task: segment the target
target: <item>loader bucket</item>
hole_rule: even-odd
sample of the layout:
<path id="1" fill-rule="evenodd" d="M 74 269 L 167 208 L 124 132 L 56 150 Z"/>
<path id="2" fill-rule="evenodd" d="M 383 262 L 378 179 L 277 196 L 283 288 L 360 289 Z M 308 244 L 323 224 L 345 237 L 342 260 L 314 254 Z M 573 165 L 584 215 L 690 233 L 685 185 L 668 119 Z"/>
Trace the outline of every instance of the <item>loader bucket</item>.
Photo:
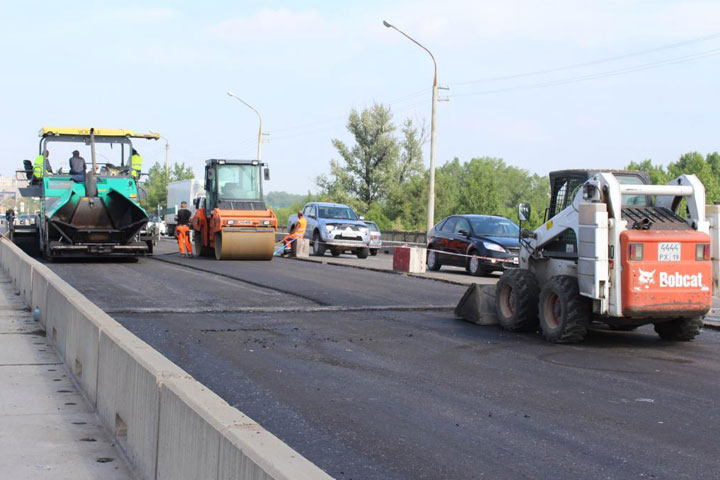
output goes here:
<path id="1" fill-rule="evenodd" d="M 215 239 L 215 255 L 218 260 L 271 260 L 275 249 L 275 233 L 273 228 L 229 228 L 223 228 L 221 232 L 216 234 Z"/>
<path id="2" fill-rule="evenodd" d="M 144 211 L 133 202 L 114 190 L 110 190 L 104 197 L 81 197 L 74 192 L 70 196 L 69 200 L 52 214 L 49 221 L 62 235 L 73 244 L 96 243 L 105 243 L 121 245 L 127 245 L 147 222 L 148 218 Z"/>

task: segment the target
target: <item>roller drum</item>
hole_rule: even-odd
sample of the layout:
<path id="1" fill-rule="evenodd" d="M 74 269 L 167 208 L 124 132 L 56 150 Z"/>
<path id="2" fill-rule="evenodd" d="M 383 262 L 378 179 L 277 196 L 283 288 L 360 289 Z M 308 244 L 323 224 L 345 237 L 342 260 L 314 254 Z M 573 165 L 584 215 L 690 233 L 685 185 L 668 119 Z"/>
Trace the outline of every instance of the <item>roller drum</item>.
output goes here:
<path id="1" fill-rule="evenodd" d="M 273 229 L 254 230 L 242 229 L 232 230 L 224 229 L 219 233 L 215 235 L 215 255 L 217 260 L 272 260 L 275 246 L 275 233 Z"/>

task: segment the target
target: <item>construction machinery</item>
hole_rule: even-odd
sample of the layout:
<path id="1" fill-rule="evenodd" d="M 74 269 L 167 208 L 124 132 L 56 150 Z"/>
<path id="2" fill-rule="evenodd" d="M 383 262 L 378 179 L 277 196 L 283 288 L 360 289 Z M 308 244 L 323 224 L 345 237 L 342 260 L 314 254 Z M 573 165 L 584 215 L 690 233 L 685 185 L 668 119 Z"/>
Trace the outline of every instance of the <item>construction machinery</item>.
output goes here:
<path id="1" fill-rule="evenodd" d="M 271 260 L 273 256 L 277 226 L 277 219 L 273 211 L 267 207 L 263 200 L 262 179 L 269 180 L 269 171 L 267 164 L 254 160 L 235 160 L 211 159 L 206 161 L 205 172 L 205 196 L 195 199 L 196 212 L 193 218 L 195 253 L 200 256 L 214 256 L 219 260 Z"/>
<path id="2" fill-rule="evenodd" d="M 130 159 L 133 148 L 132 139 L 160 139 L 159 134 L 144 134 L 122 129 L 43 127 L 39 132 L 39 154 L 54 148 L 50 144 L 69 143 L 89 146 L 91 151 L 91 165 L 86 172 L 72 175 L 61 170 L 49 172 L 47 159 L 44 163 L 42 178 L 34 178 L 27 160 L 23 172 L 31 182 L 29 186 L 20 189 L 22 196 L 40 198 L 41 206 L 34 228 L 11 231 L 11 238 L 30 253 L 41 253 L 47 257 L 73 257 L 140 256 L 148 252 L 147 244 L 138 240 L 138 234 L 148 221 L 148 216 L 138 202 L 138 188 L 130 169 Z M 96 147 L 99 143 L 119 152 L 119 164 L 99 163 L 96 158 Z"/>
<path id="3" fill-rule="evenodd" d="M 705 215 L 705 188 L 694 175 L 682 175 L 666 185 L 652 185 L 646 172 L 631 171 L 589 170 L 567 170 L 550 173 L 551 195 L 546 221 L 534 231 L 521 230 L 519 268 L 505 272 L 496 286 L 495 306 L 500 325 L 510 331 L 539 330 L 549 342 L 571 343 L 583 340 L 592 321 L 602 322 L 614 329 L 630 330 L 644 324 L 651 324 L 662 339 L 689 341 L 701 331 L 704 315 L 711 309 L 713 284 L 710 225 Z M 521 223 L 530 217 L 530 205 L 521 203 L 518 210 Z"/>

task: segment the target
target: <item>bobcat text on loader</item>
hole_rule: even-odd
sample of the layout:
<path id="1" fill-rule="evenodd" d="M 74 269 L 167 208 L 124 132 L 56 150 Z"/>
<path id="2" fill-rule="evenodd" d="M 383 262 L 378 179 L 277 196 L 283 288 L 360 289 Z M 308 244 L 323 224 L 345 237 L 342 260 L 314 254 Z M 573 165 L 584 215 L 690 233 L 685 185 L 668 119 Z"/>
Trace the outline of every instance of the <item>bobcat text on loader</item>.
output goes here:
<path id="1" fill-rule="evenodd" d="M 200 256 L 214 256 L 219 260 L 272 260 L 274 251 L 277 219 L 273 211 L 267 207 L 263 200 L 262 179 L 269 180 L 269 172 L 267 165 L 256 160 L 234 160 L 212 159 L 206 161 L 205 174 L 205 196 L 195 200 L 196 212 L 193 218 L 195 253 Z"/>
<path id="2" fill-rule="evenodd" d="M 91 150 L 91 165 L 83 175 L 72 175 L 58 171 L 49 172 L 45 161 L 43 167 L 44 171 L 39 183 L 20 189 L 22 196 L 40 198 L 41 204 L 39 216 L 32 228 L 11 230 L 10 235 L 13 241 L 30 254 L 42 253 L 45 257 L 92 257 L 141 256 L 148 252 L 147 244 L 138 240 L 138 234 L 148 221 L 148 215 L 138 202 L 138 187 L 130 169 L 130 160 L 133 147 L 132 139 L 160 139 L 159 134 L 144 134 L 121 129 L 44 127 L 39 132 L 39 153 L 45 152 L 50 144 L 59 142 L 89 145 Z M 103 144 L 118 152 L 118 164 L 98 163 L 96 159 L 96 144 Z M 32 164 L 28 160 L 22 173 L 27 175 L 28 180 L 32 179 Z"/>
<path id="3" fill-rule="evenodd" d="M 569 170 L 550 173 L 551 197 L 546 222 L 533 232 L 522 230 L 518 269 L 505 272 L 496 286 L 496 309 L 500 325 L 511 331 L 535 330 L 539 327 L 546 339 L 552 342 L 578 342 L 584 338 L 591 321 L 602 322 L 615 329 L 630 330 L 644 324 L 652 324 L 661 338 L 668 340 L 689 341 L 701 331 L 704 316 L 712 307 L 712 278 L 710 225 L 705 216 L 705 188 L 694 175 L 682 175 L 666 185 L 652 185 L 646 173 L 633 171 Z M 530 209 L 528 203 L 519 205 L 520 221 L 528 220 Z"/>

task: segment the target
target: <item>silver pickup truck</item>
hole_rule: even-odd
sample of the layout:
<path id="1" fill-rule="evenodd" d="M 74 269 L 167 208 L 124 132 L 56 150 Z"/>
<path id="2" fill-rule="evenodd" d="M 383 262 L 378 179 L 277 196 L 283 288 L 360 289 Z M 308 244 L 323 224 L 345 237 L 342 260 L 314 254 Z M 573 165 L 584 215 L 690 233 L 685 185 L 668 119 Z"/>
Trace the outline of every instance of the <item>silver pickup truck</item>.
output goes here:
<path id="1" fill-rule="evenodd" d="M 305 237 L 311 239 L 313 255 L 323 256 L 328 248 L 333 256 L 338 256 L 342 253 L 348 251 L 356 254 L 358 258 L 367 258 L 369 251 L 370 236 L 368 226 L 355 213 L 349 206 L 341 204 L 318 202 L 310 202 L 305 205 L 302 211 L 307 221 Z M 297 215 L 290 215 L 287 225 L 288 232 L 292 231 L 297 223 Z"/>

